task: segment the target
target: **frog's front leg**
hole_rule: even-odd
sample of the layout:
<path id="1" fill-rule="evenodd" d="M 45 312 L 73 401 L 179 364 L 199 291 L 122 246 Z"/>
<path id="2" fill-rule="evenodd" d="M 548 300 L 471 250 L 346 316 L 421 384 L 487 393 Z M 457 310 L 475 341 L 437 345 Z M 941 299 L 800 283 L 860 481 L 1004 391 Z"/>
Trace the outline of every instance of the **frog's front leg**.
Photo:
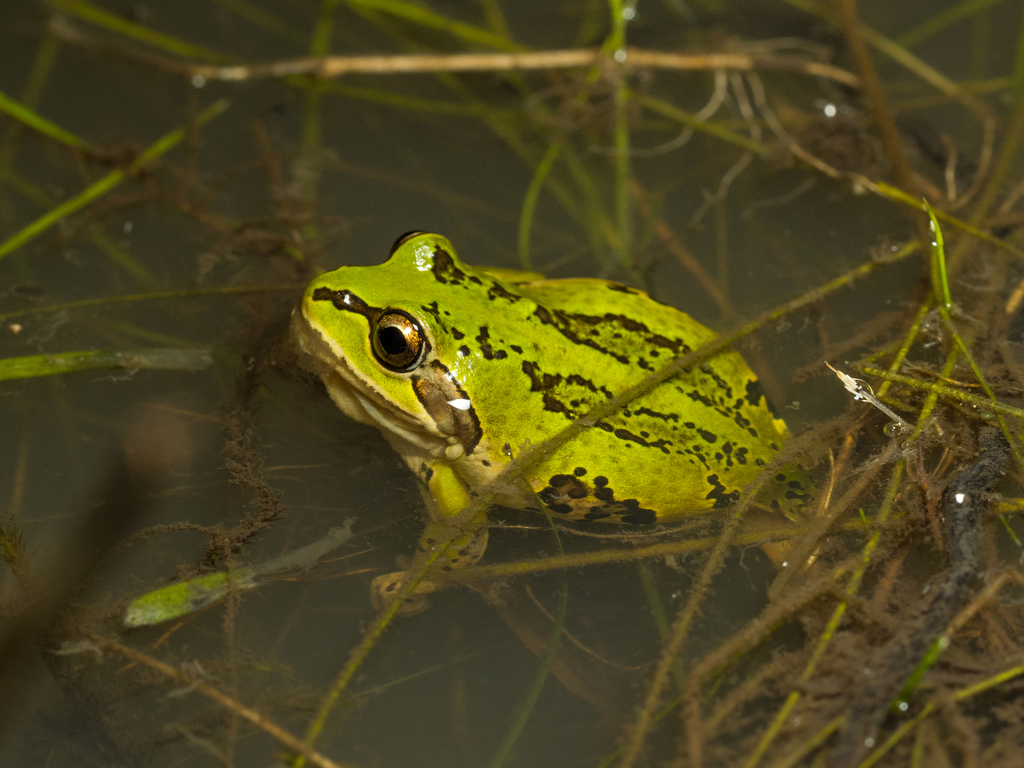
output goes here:
<path id="1" fill-rule="evenodd" d="M 473 502 L 466 485 L 450 464 L 439 462 L 428 469 L 421 476 L 428 513 L 427 523 L 418 543 L 417 551 L 408 570 L 377 576 L 371 584 L 371 599 L 376 610 L 382 610 L 414 574 L 419 573 L 430 560 L 435 559 L 430 568 L 448 570 L 473 564 L 479 560 L 486 548 L 488 535 L 485 512 L 481 510 L 474 518 L 464 521 L 459 519 L 460 513 Z M 400 610 L 401 615 L 411 615 L 430 607 L 425 595 L 443 588 L 440 582 L 422 578 Z M 446 549 L 438 555 L 438 548 Z"/>

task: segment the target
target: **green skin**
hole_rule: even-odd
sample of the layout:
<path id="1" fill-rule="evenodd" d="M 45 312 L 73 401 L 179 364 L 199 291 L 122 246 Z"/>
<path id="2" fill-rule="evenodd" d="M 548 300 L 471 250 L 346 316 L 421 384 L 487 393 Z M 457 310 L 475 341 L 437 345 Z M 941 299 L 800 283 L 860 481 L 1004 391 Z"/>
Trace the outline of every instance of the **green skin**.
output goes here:
<path id="1" fill-rule="evenodd" d="M 543 279 L 541 275 L 470 267 L 460 261 L 447 238 L 421 233 L 404 239 L 380 267 L 343 267 L 313 280 L 293 314 L 291 331 L 306 366 L 321 377 L 335 403 L 352 419 L 376 425 L 430 491 L 432 519 L 450 519 L 468 504 L 469 490 L 491 481 L 525 445 L 541 443 L 579 417 L 674 359 L 715 338 L 715 333 L 679 311 L 625 285 L 596 279 Z M 755 375 L 736 352 L 720 354 L 630 403 L 529 469 L 525 481 L 495 501 L 516 508 L 537 509 L 535 492 L 558 518 L 637 524 L 669 521 L 732 503 L 777 451 L 788 434 L 784 423 L 773 416 Z M 390 370 L 372 339 L 382 318 L 398 312 L 414 322 L 425 347 L 408 370 Z M 785 509 L 804 496 L 806 480 L 797 472 L 778 476 L 765 499 Z"/>

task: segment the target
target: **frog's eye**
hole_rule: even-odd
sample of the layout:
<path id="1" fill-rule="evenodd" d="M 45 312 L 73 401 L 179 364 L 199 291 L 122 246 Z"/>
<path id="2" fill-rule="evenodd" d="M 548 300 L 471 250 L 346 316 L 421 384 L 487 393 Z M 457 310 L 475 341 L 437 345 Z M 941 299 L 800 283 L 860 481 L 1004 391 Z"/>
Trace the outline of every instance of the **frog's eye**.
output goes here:
<path id="1" fill-rule="evenodd" d="M 412 230 L 401 235 L 393 244 L 389 252 L 389 256 L 394 254 L 398 249 L 402 245 L 409 240 L 418 235 L 427 234 L 427 232 L 423 230 Z"/>
<path id="2" fill-rule="evenodd" d="M 380 363 L 390 370 L 397 372 L 407 372 L 414 369 L 422 362 L 427 345 L 420 325 L 409 315 L 395 311 L 390 311 L 383 314 L 371 330 L 371 340 L 374 353 Z"/>

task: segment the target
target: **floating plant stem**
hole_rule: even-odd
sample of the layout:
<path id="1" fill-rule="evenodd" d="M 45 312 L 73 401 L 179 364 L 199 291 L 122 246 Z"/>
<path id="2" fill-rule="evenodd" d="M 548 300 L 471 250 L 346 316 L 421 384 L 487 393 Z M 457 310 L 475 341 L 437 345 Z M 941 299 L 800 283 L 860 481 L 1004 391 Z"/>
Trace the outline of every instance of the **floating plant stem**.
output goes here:
<path id="1" fill-rule="evenodd" d="M 195 288 L 147 293 L 129 294 L 92 298 L 58 304 L 30 307 L 0 314 L 0 322 L 28 316 L 54 313 L 85 308 L 125 303 L 195 298 L 207 296 L 236 295 L 255 293 L 301 291 L 305 284 L 293 284 L 284 283 L 275 285 L 228 286 L 204 288 Z"/>
<path id="2" fill-rule="evenodd" d="M 930 667 L 934 665 L 938 658 L 948 647 L 950 643 L 948 636 L 941 635 L 934 642 L 924 657 L 909 677 L 897 698 L 891 705 L 891 710 L 897 714 L 905 712 L 909 707 L 909 700 L 914 691 L 918 686 Z"/>
<path id="3" fill-rule="evenodd" d="M 925 391 L 934 392 L 954 402 L 960 402 L 1002 413 L 1018 418 L 1024 419 L 1024 409 L 999 402 L 994 402 L 989 399 L 940 382 L 928 382 L 908 376 L 893 373 L 871 366 L 861 366 L 861 371 L 867 375 L 876 376 L 882 378 L 887 382 L 900 384 Z"/>
<path id="4" fill-rule="evenodd" d="M 825 365 L 832 370 L 843 384 L 847 391 L 853 395 L 855 400 L 868 402 L 892 420 L 901 432 L 909 431 L 910 427 L 898 414 L 883 403 L 874 394 L 869 385 L 860 379 L 856 379 L 843 372 L 838 370 L 826 361 Z"/>
<path id="5" fill-rule="evenodd" d="M 932 272 L 933 292 L 936 300 L 948 311 L 952 308 L 952 304 L 946 268 L 946 260 L 943 236 L 935 212 L 927 200 L 923 200 L 924 206 L 930 220 L 930 226 L 933 237 Z"/>
<path id="6" fill-rule="evenodd" d="M 91 145 L 87 142 L 39 115 L 34 111 L 23 104 L 0 92 L 0 110 L 6 113 L 31 128 L 59 142 L 83 150 L 92 151 Z"/>
<path id="7" fill-rule="evenodd" d="M 929 214 L 934 235 L 934 255 L 933 278 L 938 277 L 939 285 L 933 285 L 937 300 L 941 300 L 940 312 L 945 325 L 958 349 L 967 361 L 979 384 L 989 399 L 988 404 L 995 412 L 996 418 L 1019 466 L 1024 467 L 1024 456 L 1020 454 L 1019 446 L 1001 412 L 993 406 L 999 402 L 966 343 L 953 324 L 951 314 L 952 303 L 946 273 L 945 254 L 942 234 L 935 213 L 925 200 L 925 206 Z"/>
<path id="8" fill-rule="evenodd" d="M 538 164 L 524 198 L 520 214 L 518 236 L 518 248 L 519 260 L 521 268 L 528 271 L 533 269 L 529 249 L 534 210 L 541 190 L 550 170 L 560 153 L 565 140 L 559 139 L 549 145 L 544 156 Z"/>
<path id="9" fill-rule="evenodd" d="M 232 61 L 231 57 L 203 47 L 157 31 L 131 21 L 116 13 L 111 12 L 84 0 L 46 0 L 54 8 L 77 16 L 83 20 L 107 30 L 112 33 L 136 40 L 179 56 L 222 64 Z"/>
<path id="10" fill-rule="evenodd" d="M 261 577 L 271 573 L 298 568 L 308 570 L 317 564 L 318 560 L 350 539 L 352 535 L 351 526 L 355 518 L 348 518 L 341 527 L 331 528 L 326 536 L 317 541 L 285 553 L 268 561 L 241 568 L 218 572 L 176 583 L 148 593 L 133 600 L 126 611 L 124 621 L 126 627 L 150 626 L 193 613 L 226 598 L 232 592 L 245 591 L 262 585 Z"/>
<path id="11" fill-rule="evenodd" d="M 10 254 L 64 218 L 105 194 L 122 182 L 128 176 L 140 170 L 147 164 L 165 153 L 183 140 L 191 128 L 200 126 L 222 113 L 228 106 L 227 100 L 219 100 L 198 114 L 189 126 L 180 127 L 165 135 L 145 150 L 125 169 L 117 169 L 99 179 L 77 195 L 49 211 L 0 244 L 0 259 Z"/>
<path id="12" fill-rule="evenodd" d="M 632 222 L 629 192 L 630 162 L 630 139 L 628 110 L 630 94 L 626 79 L 626 71 L 620 67 L 615 87 L 614 101 L 615 107 L 615 201 L 619 260 L 624 268 L 631 271 L 635 268 L 632 259 Z M 627 21 L 635 15 L 634 3 L 618 0 L 609 0 L 612 19 L 612 33 L 605 45 L 616 62 L 623 64 L 627 59 L 625 30 Z"/>
<path id="13" fill-rule="evenodd" d="M 0 359 L 0 381 L 40 377 L 94 369 L 117 368 L 130 370 L 147 369 L 174 370 L 202 370 L 212 365 L 212 357 L 209 349 L 141 349 L 127 351 L 105 350 L 91 350 Z"/>

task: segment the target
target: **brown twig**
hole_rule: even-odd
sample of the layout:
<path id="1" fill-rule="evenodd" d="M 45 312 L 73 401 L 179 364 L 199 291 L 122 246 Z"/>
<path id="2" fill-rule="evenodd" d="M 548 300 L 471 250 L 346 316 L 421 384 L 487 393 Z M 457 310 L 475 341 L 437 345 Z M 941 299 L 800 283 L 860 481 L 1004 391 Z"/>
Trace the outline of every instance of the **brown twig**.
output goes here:
<path id="1" fill-rule="evenodd" d="M 100 635 L 86 628 L 80 628 L 80 631 L 103 649 L 112 651 L 161 673 L 171 679 L 188 686 L 190 690 L 203 694 L 228 710 L 247 720 L 274 738 L 287 748 L 301 754 L 312 763 L 321 768 L 343 768 L 342 764 L 336 762 L 304 743 L 298 738 L 254 710 L 202 680 L 194 680 L 179 669 L 134 649 Z"/>
<path id="2" fill-rule="evenodd" d="M 602 54 L 597 48 L 511 53 L 424 54 L 371 56 L 334 56 L 319 58 L 305 58 L 253 65 L 217 66 L 176 63 L 175 69 L 194 77 L 198 76 L 210 80 L 233 81 L 300 75 L 312 75 L 326 79 L 354 73 L 379 74 L 527 70 L 588 67 L 598 63 Z M 724 69 L 739 70 L 772 69 L 828 78 L 856 88 L 861 82 L 854 74 L 840 68 L 794 56 L 761 56 L 738 53 L 715 53 L 687 54 L 627 48 L 624 63 L 626 67 L 677 70 L 711 70 Z"/>
<path id="3" fill-rule="evenodd" d="M 736 314 L 727 297 L 715 281 L 690 251 L 681 241 L 663 217 L 655 214 L 646 198 L 645 189 L 633 178 L 630 182 L 630 192 L 642 216 L 652 221 L 654 232 L 663 245 L 677 260 L 702 286 L 724 316 L 731 317 Z"/>
<path id="4" fill-rule="evenodd" d="M 892 117 L 884 90 L 864 41 L 860 33 L 856 0 L 840 0 L 841 16 L 848 44 L 855 60 L 868 106 L 896 181 L 901 188 L 913 194 L 915 189 L 914 180 L 902 149 L 901 138 Z"/>
<path id="5" fill-rule="evenodd" d="M 234 81 L 307 75 L 323 78 L 332 78 L 354 73 L 385 74 L 558 69 L 593 66 L 605 55 L 597 48 L 520 52 L 306 57 L 261 64 L 218 66 L 198 64 L 157 54 L 121 44 L 114 45 L 78 28 L 56 15 L 50 22 L 50 33 L 64 41 L 129 57 L 165 70 L 207 80 Z M 766 69 L 794 72 L 816 77 L 824 77 L 855 88 L 860 87 L 860 79 L 852 73 L 837 67 L 797 56 L 732 53 L 706 53 L 686 54 L 629 47 L 623 64 L 627 67 L 675 70 L 743 70 Z"/>

